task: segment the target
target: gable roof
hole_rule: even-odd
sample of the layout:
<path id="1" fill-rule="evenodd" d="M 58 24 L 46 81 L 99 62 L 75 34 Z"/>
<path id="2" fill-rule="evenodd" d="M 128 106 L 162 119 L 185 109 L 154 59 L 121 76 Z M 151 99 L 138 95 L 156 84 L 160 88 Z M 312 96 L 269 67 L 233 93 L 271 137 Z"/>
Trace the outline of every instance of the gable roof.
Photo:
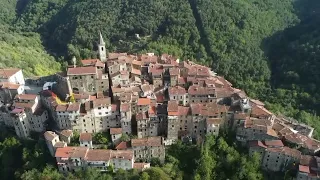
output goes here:
<path id="1" fill-rule="evenodd" d="M 82 75 L 97 74 L 97 69 L 96 67 L 88 66 L 86 67 L 80 67 L 68 68 L 67 75 Z"/>
<path id="2" fill-rule="evenodd" d="M 81 133 L 79 139 L 79 141 L 83 142 L 86 141 L 92 141 L 92 134 L 90 133 Z"/>
<path id="3" fill-rule="evenodd" d="M 8 68 L 6 69 L 0 69 L 0 78 L 7 78 L 5 79 L 9 78 L 21 70 L 22 69 L 12 68 Z"/>

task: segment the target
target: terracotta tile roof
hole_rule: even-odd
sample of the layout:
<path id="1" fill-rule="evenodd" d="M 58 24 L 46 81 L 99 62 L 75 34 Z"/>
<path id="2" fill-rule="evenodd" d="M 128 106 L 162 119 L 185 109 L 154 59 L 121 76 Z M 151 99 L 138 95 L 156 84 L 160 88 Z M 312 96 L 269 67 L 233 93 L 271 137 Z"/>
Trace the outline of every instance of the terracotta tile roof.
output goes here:
<path id="1" fill-rule="evenodd" d="M 187 83 L 187 79 L 183 77 L 179 77 L 178 79 L 178 83 L 179 85 L 183 85 Z"/>
<path id="2" fill-rule="evenodd" d="M 110 53 L 109 52 L 108 57 L 109 60 L 116 59 L 117 59 L 122 56 L 127 56 L 127 53 Z"/>
<path id="3" fill-rule="evenodd" d="M 122 128 L 110 128 L 110 134 L 113 135 L 118 134 L 122 134 Z"/>
<path id="4" fill-rule="evenodd" d="M 162 137 L 158 136 L 156 137 L 149 137 L 136 139 L 132 139 L 131 142 L 132 147 L 145 146 L 163 146 Z"/>
<path id="5" fill-rule="evenodd" d="M 217 98 L 225 98 L 230 97 L 233 93 L 231 90 L 224 88 L 215 88 Z"/>
<path id="6" fill-rule="evenodd" d="M 55 138 L 59 136 L 55 133 L 51 131 L 46 131 L 44 134 L 44 136 L 47 141 L 51 141 Z"/>
<path id="7" fill-rule="evenodd" d="M 251 116 L 256 117 L 264 117 L 273 115 L 272 113 L 263 107 L 255 105 L 252 105 L 252 107 Z"/>
<path id="8" fill-rule="evenodd" d="M 130 144 L 130 142 L 125 142 L 123 141 L 119 143 L 115 148 L 117 150 L 125 150 L 131 147 Z"/>
<path id="9" fill-rule="evenodd" d="M 9 68 L 7 69 L 0 69 L 0 78 L 9 78 L 15 74 L 22 69 L 13 68 Z"/>
<path id="10" fill-rule="evenodd" d="M 103 92 L 97 92 L 96 95 L 96 99 L 103 99 L 104 97 L 104 96 Z"/>
<path id="11" fill-rule="evenodd" d="M 172 100 L 170 101 L 168 101 L 167 111 L 170 112 L 178 112 L 178 106 L 179 108 L 178 103 L 178 101 Z"/>
<path id="12" fill-rule="evenodd" d="M 34 101 L 36 99 L 37 95 L 35 94 L 17 94 L 15 97 L 15 99 L 24 100 L 33 100 Z"/>
<path id="13" fill-rule="evenodd" d="M 190 69 L 189 67 L 188 74 L 190 76 L 197 76 L 208 77 L 210 76 L 210 72 L 209 68 L 208 68 L 204 66 L 197 65 L 193 65 L 193 67 L 192 65 Z"/>
<path id="14" fill-rule="evenodd" d="M 227 112 L 227 110 L 225 106 L 216 104 L 214 103 L 206 103 L 202 104 L 198 103 L 192 103 L 190 104 L 191 112 L 194 115 L 199 114 L 197 115 L 208 116 L 220 116 L 222 112 L 223 113 Z"/>
<path id="15" fill-rule="evenodd" d="M 150 168 L 150 163 L 134 163 L 133 168 L 139 170 L 139 171 L 143 171 L 145 169 Z"/>
<path id="16" fill-rule="evenodd" d="M 141 112 L 136 114 L 136 119 L 137 121 L 142 120 L 149 119 L 149 117 L 147 113 L 145 112 Z"/>
<path id="17" fill-rule="evenodd" d="M 137 75 L 141 75 L 141 70 L 132 68 L 131 73 Z"/>
<path id="18" fill-rule="evenodd" d="M 176 87 L 169 87 L 169 91 L 168 89 L 169 95 L 182 95 L 186 94 L 186 90 L 183 88 L 179 86 L 174 86 Z"/>
<path id="19" fill-rule="evenodd" d="M 111 156 L 112 159 L 121 159 L 132 160 L 134 158 L 134 154 L 132 150 L 115 150 L 117 151 L 112 151 Z"/>
<path id="20" fill-rule="evenodd" d="M 131 64 L 133 60 L 137 59 L 137 57 L 133 55 L 128 55 L 126 56 L 121 56 L 117 59 L 120 60 L 122 60 L 129 64 Z"/>
<path id="21" fill-rule="evenodd" d="M 86 147 L 70 147 L 66 146 L 68 147 L 58 148 L 57 149 L 55 155 L 55 157 L 66 158 L 83 158 L 83 160 L 86 156 L 88 151 L 88 148 Z"/>
<path id="22" fill-rule="evenodd" d="M 111 110 L 114 111 L 120 110 L 117 108 L 120 107 L 116 104 L 112 104 L 111 106 Z"/>
<path id="23" fill-rule="evenodd" d="M 289 134 L 284 137 L 286 141 L 296 144 L 298 144 L 302 145 L 304 142 L 305 141 L 307 140 L 307 137 L 303 135 L 297 133 L 295 134 Z"/>
<path id="24" fill-rule="evenodd" d="M 308 137 L 307 138 L 306 142 L 305 140 L 304 143 L 303 147 L 310 150 L 315 151 L 319 151 L 320 149 L 320 142 L 314 139 L 312 139 Z"/>
<path id="25" fill-rule="evenodd" d="M 149 116 L 157 115 L 156 114 L 156 107 L 154 106 L 150 106 L 149 110 L 148 111 Z"/>
<path id="26" fill-rule="evenodd" d="M 114 87 L 110 87 L 112 88 L 112 92 L 115 93 L 122 93 L 126 90 L 124 88 Z"/>
<path id="27" fill-rule="evenodd" d="M 103 106 L 109 106 L 111 103 L 111 99 L 110 97 L 106 97 L 106 98 L 97 99 L 93 100 L 93 108 L 95 108 Z"/>
<path id="28" fill-rule="evenodd" d="M 159 67 L 149 67 L 148 72 L 152 74 L 152 76 L 157 75 L 157 76 L 162 74 L 164 71 L 164 69 Z"/>
<path id="29" fill-rule="evenodd" d="M 278 123 L 275 122 L 272 127 L 276 132 L 279 132 L 286 127 L 285 125 Z"/>
<path id="30" fill-rule="evenodd" d="M 124 103 L 120 105 L 120 111 L 123 112 L 128 112 L 130 109 L 131 111 L 130 104 L 128 103 Z"/>
<path id="31" fill-rule="evenodd" d="M 110 160 L 111 156 L 111 150 L 99 149 L 90 149 L 87 154 L 85 159 L 88 161 L 102 161 L 106 162 Z"/>
<path id="32" fill-rule="evenodd" d="M 85 141 L 90 142 L 88 141 L 92 141 L 92 134 L 90 133 L 81 133 L 79 137 L 79 141 L 84 142 Z"/>
<path id="33" fill-rule="evenodd" d="M 177 115 L 182 116 L 186 116 L 190 114 L 190 107 L 179 106 L 178 108 L 178 112 L 179 114 Z"/>
<path id="34" fill-rule="evenodd" d="M 71 137 L 73 134 L 72 130 L 63 130 L 59 133 L 62 135 L 66 137 Z"/>
<path id="35" fill-rule="evenodd" d="M 0 87 L 4 89 L 17 90 L 21 85 L 8 82 L 0 82 Z"/>
<path id="36" fill-rule="evenodd" d="M 299 165 L 299 172 L 310 173 L 310 171 L 309 166 L 307 166 Z"/>
<path id="37" fill-rule="evenodd" d="M 58 105 L 55 110 L 55 111 L 60 112 L 65 112 L 67 109 L 67 105 Z"/>
<path id="38" fill-rule="evenodd" d="M 143 64 L 156 63 L 157 63 L 158 59 L 158 56 L 154 56 L 144 55 L 144 54 L 140 56 L 140 58 L 143 63 Z"/>
<path id="39" fill-rule="evenodd" d="M 85 66 L 92 66 L 101 67 L 105 67 L 105 64 L 103 63 L 98 59 L 84 59 L 86 60 L 81 60 L 81 63 Z"/>
<path id="40" fill-rule="evenodd" d="M 142 62 L 140 61 L 134 60 L 133 59 L 132 64 L 135 65 L 141 66 L 142 64 Z"/>
<path id="41" fill-rule="evenodd" d="M 77 100 L 85 99 L 89 99 L 90 97 L 90 95 L 88 94 L 73 94 L 73 97 Z"/>
<path id="42" fill-rule="evenodd" d="M 57 148 L 62 148 L 67 146 L 67 143 L 62 141 L 59 141 L 55 143 L 54 147 Z"/>
<path id="43" fill-rule="evenodd" d="M 137 105 L 144 106 L 146 105 L 150 105 L 151 101 L 149 98 L 139 98 L 137 104 Z"/>
<path id="44" fill-rule="evenodd" d="M 191 95 L 210 95 L 215 94 L 215 90 L 214 88 L 206 87 L 197 86 L 193 85 L 194 86 L 190 86 L 188 90 L 188 93 Z"/>
<path id="45" fill-rule="evenodd" d="M 266 146 L 271 147 L 283 147 L 284 145 L 281 140 L 265 140 L 264 142 Z"/>
<path id="46" fill-rule="evenodd" d="M 285 147 L 275 148 L 267 148 L 267 150 L 268 152 L 281 153 L 285 155 L 287 155 L 293 157 L 297 159 L 300 159 L 301 155 L 301 152 L 299 150 L 288 148 L 290 147 L 283 146 Z"/>
<path id="47" fill-rule="evenodd" d="M 67 110 L 66 111 L 70 112 L 74 111 L 78 111 L 80 108 L 80 103 L 71 103 L 73 104 L 68 104 Z"/>
<path id="48" fill-rule="evenodd" d="M 82 67 L 68 68 L 67 75 L 80 75 L 97 74 L 97 69 L 96 67 L 88 66 L 86 67 Z"/>
<path id="49" fill-rule="evenodd" d="M 17 108 L 13 109 L 10 113 L 13 114 L 19 114 L 24 112 L 24 108 Z"/>
<path id="50" fill-rule="evenodd" d="M 290 128 L 286 127 L 284 128 L 278 132 L 280 136 L 284 136 L 283 137 L 287 135 L 293 134 L 294 133 Z"/>
<path id="51" fill-rule="evenodd" d="M 272 129 L 271 128 L 267 128 L 267 134 L 274 137 L 278 137 L 277 133 Z"/>
<path id="52" fill-rule="evenodd" d="M 237 113 L 235 114 L 234 115 L 234 119 L 237 120 L 244 120 L 249 116 L 245 113 Z"/>
<path id="53" fill-rule="evenodd" d="M 144 93 L 149 92 L 153 92 L 154 88 L 154 86 L 152 85 L 147 84 L 143 84 L 139 87 L 141 87 L 141 89 Z"/>
<path id="54" fill-rule="evenodd" d="M 21 103 L 15 102 L 13 106 L 17 108 L 26 108 L 31 109 L 34 105 L 34 103 L 29 103 L 31 102 L 27 103 Z"/>
<path id="55" fill-rule="evenodd" d="M 249 147 L 258 147 L 267 148 L 267 146 L 265 146 L 261 141 L 255 140 L 251 140 L 253 141 L 249 141 L 248 144 Z"/>

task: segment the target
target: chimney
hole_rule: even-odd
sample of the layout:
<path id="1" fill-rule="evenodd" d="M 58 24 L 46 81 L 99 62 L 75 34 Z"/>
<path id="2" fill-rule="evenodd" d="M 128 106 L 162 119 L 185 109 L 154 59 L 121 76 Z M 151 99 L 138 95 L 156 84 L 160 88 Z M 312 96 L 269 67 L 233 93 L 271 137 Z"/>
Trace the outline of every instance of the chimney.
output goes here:
<path id="1" fill-rule="evenodd" d="M 74 55 L 72 59 L 73 66 L 75 69 L 76 65 L 76 57 Z"/>

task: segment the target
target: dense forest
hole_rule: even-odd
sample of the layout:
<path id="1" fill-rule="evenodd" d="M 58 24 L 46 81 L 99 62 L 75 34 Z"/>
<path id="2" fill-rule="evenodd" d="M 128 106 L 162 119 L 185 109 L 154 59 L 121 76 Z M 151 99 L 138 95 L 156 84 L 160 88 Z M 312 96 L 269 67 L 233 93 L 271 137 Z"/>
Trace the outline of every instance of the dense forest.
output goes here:
<path id="1" fill-rule="evenodd" d="M 219 74 L 224 76 L 233 83 L 235 87 L 244 89 L 251 97 L 261 99 L 275 113 L 286 115 L 315 127 L 314 137 L 320 139 L 320 70 L 320 30 L 319 26 L 320 18 L 320 0 L 314 0 L 203 0 L 155 0 L 151 1 L 143 0 L 80 0 L 0 0 L 0 67 L 18 67 L 23 69 L 26 76 L 43 75 L 59 71 L 75 55 L 77 59 L 97 57 L 96 51 L 99 31 L 103 33 L 108 51 L 138 53 L 152 51 L 157 54 L 166 53 L 172 54 L 184 59 L 196 60 L 201 63 L 210 66 Z M 242 177 L 247 180 L 252 177 L 244 177 L 245 171 L 259 171 L 249 165 L 244 170 L 237 170 L 238 163 L 255 163 L 250 159 L 241 157 L 232 144 L 228 143 L 230 147 L 226 148 L 222 139 L 206 141 L 202 149 L 191 149 L 198 153 L 190 153 L 191 165 L 186 165 L 185 159 L 174 155 L 168 159 L 166 164 L 150 170 L 138 176 L 136 172 L 125 175 L 129 179 L 145 179 L 161 176 L 176 179 L 187 177 L 197 179 L 227 178 Z M 47 174 L 54 175 L 51 179 L 60 179 L 61 175 L 57 174 L 51 167 L 44 168 L 46 164 L 50 162 L 41 151 L 41 141 L 27 142 L 10 137 L 5 139 L 3 135 L 0 146 L 0 158 L 2 163 L 10 164 L 10 166 L 1 166 L 1 174 L 6 173 L 5 178 L 19 177 L 40 179 Z M 221 174 L 220 169 L 233 167 L 236 174 Z M 235 153 L 232 158 L 221 161 L 222 153 Z M 22 156 L 16 156 L 12 159 L 7 158 L 15 152 L 28 152 Z M 74 175 L 73 180 L 94 172 L 90 171 Z M 113 177 L 113 173 L 101 178 L 99 174 L 91 176 L 105 179 Z M 34 166 L 36 159 L 42 159 L 38 166 Z M 36 171 L 32 168 L 40 166 L 44 167 Z M 179 154 L 189 150 L 185 148 Z M 219 149 L 211 148 L 213 145 Z M 259 172 L 255 176 L 260 177 Z"/>
<path id="2" fill-rule="evenodd" d="M 175 179 L 179 180 L 186 179 L 193 179 L 197 180 L 204 179 L 208 180 L 215 179 L 219 179 L 224 180 L 228 178 L 231 180 L 251 180 L 262 179 L 262 173 L 259 168 L 259 158 L 258 154 L 252 157 L 248 157 L 242 149 L 232 142 L 232 138 L 228 138 L 227 133 L 223 132 L 221 137 L 208 136 L 206 142 L 201 146 L 179 142 L 169 147 L 166 152 L 166 159 L 164 164 L 161 164 L 159 160 L 153 159 L 151 163 L 153 167 L 141 173 L 136 170 L 124 171 L 126 170 L 119 170 L 115 172 L 111 169 L 107 172 L 101 173 L 95 170 L 91 169 L 84 171 L 79 171 L 72 174 L 64 175 L 58 172 L 54 164 L 54 160 L 49 153 L 43 138 L 36 138 L 33 140 L 21 140 L 14 137 L 14 132 L 6 129 L 0 129 L 0 172 L 3 179 L 44 180 L 42 179 L 54 180 L 67 179 L 106 180 L 112 179 L 121 180 L 166 180 Z"/>

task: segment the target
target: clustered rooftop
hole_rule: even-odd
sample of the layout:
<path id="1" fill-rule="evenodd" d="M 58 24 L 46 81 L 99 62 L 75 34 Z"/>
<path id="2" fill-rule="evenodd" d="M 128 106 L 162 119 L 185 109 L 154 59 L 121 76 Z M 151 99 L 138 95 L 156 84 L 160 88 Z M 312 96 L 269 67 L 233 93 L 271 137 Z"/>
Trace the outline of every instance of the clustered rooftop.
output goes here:
<path id="1" fill-rule="evenodd" d="M 299 171 L 298 176 L 304 177 L 319 177 L 317 169 L 313 160 L 319 161 L 315 155 L 320 151 L 320 143 L 312 138 L 313 128 L 296 122 L 284 117 L 278 117 L 267 110 L 262 102 L 248 98 L 244 92 L 235 88 L 224 78 L 215 74 L 211 69 L 188 60 L 181 61 L 173 56 L 165 54 L 157 56 L 152 53 L 137 55 L 129 55 L 125 53 L 110 53 L 106 55 L 103 39 L 100 37 L 99 51 L 100 59 L 81 60 L 82 66 L 71 65 L 65 72 L 46 77 L 24 80 L 21 70 L 6 69 L 0 70 L 1 89 L 0 94 L 2 105 L 0 115 L 5 125 L 15 128 L 17 135 L 24 138 L 28 138 L 31 131 L 43 132 L 47 129 L 45 121 L 54 121 L 55 127 L 48 127 L 54 130 L 45 132 L 45 138 L 51 154 L 56 157 L 58 167 L 60 171 L 64 172 L 86 167 L 95 167 L 104 172 L 110 164 L 116 168 L 128 169 L 137 168 L 141 170 L 150 167 L 149 161 L 155 157 L 163 161 L 165 157 L 164 146 L 172 144 L 177 140 L 201 142 L 209 134 L 218 135 L 222 127 L 236 131 L 236 140 L 248 146 L 252 155 L 255 151 L 262 155 L 262 168 L 271 171 L 283 171 L 291 165 L 296 165 Z M 96 149 L 98 145 L 92 144 L 92 133 L 106 131 L 110 133 L 115 150 L 100 150 Z M 79 140 L 81 147 L 69 147 L 70 139 L 75 130 L 81 133 Z M 24 91 L 26 87 L 41 86 L 43 90 L 38 94 L 32 94 Z M 121 142 L 122 134 L 136 135 L 138 139 L 132 139 L 128 142 Z"/>

